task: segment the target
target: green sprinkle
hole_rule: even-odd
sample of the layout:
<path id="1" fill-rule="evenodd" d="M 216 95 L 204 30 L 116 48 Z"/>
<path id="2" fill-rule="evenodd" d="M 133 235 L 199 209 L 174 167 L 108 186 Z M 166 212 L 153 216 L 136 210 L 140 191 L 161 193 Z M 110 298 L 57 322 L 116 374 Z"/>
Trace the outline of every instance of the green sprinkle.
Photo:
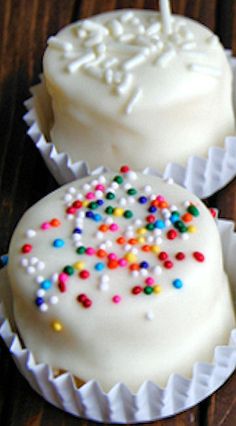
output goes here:
<path id="1" fill-rule="evenodd" d="M 111 200 L 113 200 L 115 198 L 115 194 L 112 192 L 108 192 L 106 195 L 106 199 Z"/>
<path id="2" fill-rule="evenodd" d="M 149 295 L 153 293 L 153 287 L 149 286 L 145 286 L 144 289 L 144 293 L 147 295 Z"/>
<path id="3" fill-rule="evenodd" d="M 76 251 L 77 254 L 84 254 L 86 250 L 87 249 L 83 246 L 81 246 L 77 248 Z"/>
<path id="4" fill-rule="evenodd" d="M 133 214 L 131 210 L 125 210 L 124 214 L 122 215 L 127 219 L 128 219 L 133 217 Z"/>
<path id="5" fill-rule="evenodd" d="M 155 227 L 154 223 L 149 223 L 146 225 L 146 229 L 150 231 L 152 231 L 156 228 Z"/>
<path id="6" fill-rule="evenodd" d="M 138 191 L 134 188 L 131 188 L 127 190 L 127 194 L 132 196 L 137 194 Z"/>
<path id="7" fill-rule="evenodd" d="M 105 210 L 105 214 L 106 213 L 110 215 L 112 215 L 114 211 L 114 208 L 112 206 L 108 206 Z"/>
<path id="8" fill-rule="evenodd" d="M 185 224 L 182 221 L 178 220 L 174 222 L 174 227 L 181 233 L 187 232 L 187 228 Z"/>
<path id="9" fill-rule="evenodd" d="M 64 272 L 68 275 L 70 275 L 70 276 L 74 274 L 74 268 L 72 266 L 68 265 L 64 267 L 63 272 Z"/>
<path id="10" fill-rule="evenodd" d="M 98 206 L 97 202 L 93 201 L 94 202 L 89 203 L 88 208 L 92 209 L 93 210 L 97 209 L 98 207 Z"/>
<path id="11" fill-rule="evenodd" d="M 200 214 L 200 213 L 196 206 L 195 206 L 191 204 L 187 209 L 187 211 L 195 217 L 199 216 Z"/>
<path id="12" fill-rule="evenodd" d="M 119 185 L 123 183 L 123 179 L 122 176 L 118 175 L 114 177 L 113 181 L 117 182 Z"/>

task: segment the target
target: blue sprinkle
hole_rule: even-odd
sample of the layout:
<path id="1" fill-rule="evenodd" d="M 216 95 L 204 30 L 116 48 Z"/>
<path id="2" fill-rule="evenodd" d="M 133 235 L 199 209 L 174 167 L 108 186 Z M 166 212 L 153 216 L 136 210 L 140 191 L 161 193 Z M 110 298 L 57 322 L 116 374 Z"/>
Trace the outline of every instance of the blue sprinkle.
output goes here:
<path id="1" fill-rule="evenodd" d="M 177 212 L 173 212 L 171 215 L 170 219 L 172 223 L 175 223 L 178 219 L 179 221 L 180 214 Z"/>
<path id="2" fill-rule="evenodd" d="M 101 262 L 100 262 L 96 264 L 95 265 L 95 270 L 100 271 L 101 271 L 105 268 L 105 264 Z"/>
<path id="3" fill-rule="evenodd" d="M 147 197 L 143 196 L 140 196 L 138 200 L 140 204 L 145 204 L 147 201 Z"/>
<path id="4" fill-rule="evenodd" d="M 183 283 L 181 279 L 178 278 L 172 281 L 173 286 L 177 289 L 179 289 L 183 287 Z"/>
<path id="5" fill-rule="evenodd" d="M 2 255 L 0 258 L 0 268 L 2 268 L 8 264 L 8 255 Z"/>
<path id="6" fill-rule="evenodd" d="M 35 304 L 38 306 L 40 306 L 44 303 L 44 299 L 41 297 L 37 297 L 35 300 Z"/>
<path id="7" fill-rule="evenodd" d="M 53 242 L 53 246 L 56 248 L 60 248 L 64 246 L 65 244 L 64 240 L 60 239 L 55 239 Z"/>
<path id="8" fill-rule="evenodd" d="M 77 228 L 74 229 L 73 232 L 74 233 L 82 234 L 82 230 L 81 229 L 77 227 Z"/>
<path id="9" fill-rule="evenodd" d="M 140 267 L 140 268 L 144 269 L 148 269 L 149 267 L 149 265 L 147 261 L 142 261 L 142 263 L 141 261 L 139 265 Z"/>
<path id="10" fill-rule="evenodd" d="M 99 206 L 103 205 L 104 204 L 104 200 L 100 199 L 99 199 L 96 201 Z"/>
<path id="11" fill-rule="evenodd" d="M 158 219 L 154 224 L 155 228 L 162 229 L 166 228 L 165 227 L 165 224 L 163 220 L 162 219 Z"/>
<path id="12" fill-rule="evenodd" d="M 91 211 L 87 211 L 85 215 L 87 218 L 93 219 L 94 215 L 95 214 Z"/>
<path id="13" fill-rule="evenodd" d="M 102 220 L 102 216 L 100 214 L 96 213 L 95 213 L 93 217 L 93 220 L 96 222 L 100 222 Z"/>
<path id="14" fill-rule="evenodd" d="M 52 282 L 49 280 L 44 280 L 40 283 L 40 287 L 45 290 L 49 290 L 52 286 Z"/>
<path id="15" fill-rule="evenodd" d="M 150 213 L 153 213 L 157 211 L 157 208 L 154 206 L 150 206 L 148 210 Z"/>

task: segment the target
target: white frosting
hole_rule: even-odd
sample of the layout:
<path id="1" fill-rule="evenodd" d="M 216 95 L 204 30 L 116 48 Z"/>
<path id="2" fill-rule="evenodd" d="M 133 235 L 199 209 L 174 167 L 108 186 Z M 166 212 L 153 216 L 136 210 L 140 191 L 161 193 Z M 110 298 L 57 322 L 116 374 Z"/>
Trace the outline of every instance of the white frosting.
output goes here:
<path id="1" fill-rule="evenodd" d="M 212 361 L 214 346 L 225 344 L 234 325 L 234 318 L 227 278 L 223 270 L 220 239 L 214 220 L 204 205 L 193 195 L 173 183 L 166 183 L 157 177 L 149 177 L 129 171 L 118 175 L 123 177 L 123 183 L 117 183 L 112 173 L 76 181 L 59 189 L 42 200 L 26 212 L 15 231 L 9 250 L 9 273 L 14 299 L 15 320 L 25 344 L 34 354 L 37 361 L 47 363 L 57 369 L 68 370 L 84 381 L 96 378 L 106 391 L 116 383 L 122 381 L 135 391 L 145 380 L 151 380 L 163 386 L 172 372 L 190 376 L 194 361 Z M 195 209 L 197 216 L 186 214 L 187 209 Z M 69 265 L 73 273 L 69 276 L 69 269 L 62 274 L 64 267 Z M 105 209 L 109 206 L 117 209 L 111 214 Z M 120 206 L 120 199 L 127 201 L 125 207 Z M 133 217 L 124 217 L 128 211 L 132 211 Z M 148 223 L 154 224 L 151 230 L 146 228 Z M 150 206 L 158 208 L 153 212 L 149 211 Z M 84 246 L 87 252 L 79 255 Z M 105 257 L 98 257 L 105 253 Z"/>
<path id="2" fill-rule="evenodd" d="M 114 169 L 127 160 L 133 168 L 141 169 L 145 166 L 154 166 L 162 170 L 169 161 L 184 164 L 190 155 L 206 155 L 209 147 L 216 145 L 222 146 L 225 136 L 234 133 L 234 119 L 232 103 L 232 74 L 223 49 L 217 38 L 210 30 L 198 23 L 184 17 L 172 16 L 171 34 L 166 36 L 159 13 L 141 10 L 127 11 L 119 10 L 100 15 L 69 25 L 48 41 L 48 46 L 44 58 L 44 73 L 47 89 L 51 97 L 54 121 L 51 131 L 52 140 L 58 150 L 69 154 L 73 160 L 86 160 L 92 168 L 101 164 Z M 102 156 L 95 155 L 98 149 Z"/>

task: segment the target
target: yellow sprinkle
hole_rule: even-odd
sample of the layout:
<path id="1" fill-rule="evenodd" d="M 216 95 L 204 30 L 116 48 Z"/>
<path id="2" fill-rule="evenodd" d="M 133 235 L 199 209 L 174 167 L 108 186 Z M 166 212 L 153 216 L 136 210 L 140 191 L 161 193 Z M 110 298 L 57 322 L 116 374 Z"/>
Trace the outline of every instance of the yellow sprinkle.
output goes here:
<path id="1" fill-rule="evenodd" d="M 137 261 L 137 256 L 133 253 L 130 252 L 125 255 L 125 259 L 129 262 L 132 263 Z"/>
<path id="2" fill-rule="evenodd" d="M 146 228 L 139 228 L 138 230 L 137 228 L 137 233 L 138 235 L 142 235 L 146 234 L 147 230 Z"/>
<path id="3" fill-rule="evenodd" d="M 153 291 L 155 294 L 159 294 L 162 290 L 161 286 L 160 285 L 157 285 L 153 286 Z"/>
<path id="4" fill-rule="evenodd" d="M 138 241 L 140 244 L 144 244 L 146 241 L 147 240 L 143 237 L 139 237 L 138 240 Z"/>
<path id="5" fill-rule="evenodd" d="M 125 209 L 119 208 L 115 208 L 113 214 L 115 217 L 119 217 L 123 216 L 124 210 Z"/>
<path id="6" fill-rule="evenodd" d="M 193 225 L 190 225 L 188 228 L 188 232 L 192 233 L 196 233 L 197 231 L 197 227 Z"/>
<path id="7" fill-rule="evenodd" d="M 85 262 L 79 261 L 78 261 L 73 265 L 76 270 L 80 270 L 84 269 L 85 265 Z"/>
<path id="8" fill-rule="evenodd" d="M 58 321 L 53 321 L 52 326 L 53 330 L 57 332 L 60 332 L 61 331 L 63 327 L 61 323 Z"/>
<path id="9" fill-rule="evenodd" d="M 157 245 L 153 245 L 151 249 L 152 249 L 152 252 L 156 254 L 160 253 L 161 250 L 159 246 Z"/>
<path id="10" fill-rule="evenodd" d="M 90 202 L 89 200 L 84 200 L 82 203 L 84 207 L 87 207 Z"/>

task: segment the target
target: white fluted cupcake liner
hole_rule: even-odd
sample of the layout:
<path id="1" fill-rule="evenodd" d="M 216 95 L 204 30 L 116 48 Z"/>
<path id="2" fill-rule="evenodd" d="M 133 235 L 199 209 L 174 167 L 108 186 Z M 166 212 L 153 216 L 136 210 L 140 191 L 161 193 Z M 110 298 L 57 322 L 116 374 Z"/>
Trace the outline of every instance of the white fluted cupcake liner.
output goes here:
<path id="1" fill-rule="evenodd" d="M 180 165 L 175 163 L 168 163 L 163 173 L 155 172 L 160 176 L 167 178 L 173 178 L 175 182 L 185 187 L 190 191 L 194 193 L 200 198 L 205 198 L 211 195 L 223 187 L 235 177 L 236 173 L 236 136 L 227 136 L 224 141 L 224 147 L 210 147 L 206 158 L 194 156 L 189 157 L 186 167 Z M 24 103 L 28 111 L 23 117 L 29 127 L 28 132 L 29 135 L 39 150 L 48 168 L 58 183 L 61 185 L 90 174 L 95 174 L 100 172 L 106 170 L 102 165 L 95 170 L 91 171 L 88 164 L 82 159 L 74 163 L 72 161 L 67 153 L 58 153 L 54 144 L 49 141 L 48 135 L 43 134 L 42 130 L 47 122 L 47 115 L 52 119 L 49 106 L 50 101 L 45 91 L 43 81 L 41 83 L 31 88 L 32 97 Z M 234 74 L 234 84 L 236 81 L 236 59 L 232 57 L 230 51 L 226 51 L 230 63 Z M 236 108 L 236 88 L 234 91 L 234 104 Z M 39 113 L 39 105 L 44 106 L 40 108 L 41 112 Z M 79 145 L 78 147 L 78 159 L 79 157 Z"/>
<path id="2" fill-rule="evenodd" d="M 107 423 L 135 423 L 151 421 L 171 416 L 194 406 L 217 390 L 226 381 L 236 368 L 236 329 L 232 330 L 228 345 L 215 347 L 214 363 L 196 363 L 193 368 L 193 373 L 191 381 L 177 374 L 170 375 L 166 388 L 162 389 L 150 380 L 144 383 L 135 395 L 124 384 L 118 383 L 108 393 L 104 393 L 97 382 L 90 381 L 78 389 L 71 375 L 67 372 L 55 378 L 53 372 L 48 365 L 36 363 L 33 355 L 30 351 L 23 347 L 18 336 L 12 329 L 14 325 L 10 304 L 5 302 L 0 305 L 0 334 L 8 347 L 18 368 L 34 390 L 44 397 L 49 402 L 59 408 L 76 416 Z M 236 306 L 236 265 L 235 261 L 236 243 L 236 236 L 233 222 L 223 220 L 219 220 L 218 223 L 221 236 L 224 256 L 225 268 L 231 282 L 234 301 Z M 7 281 L 6 268 L 1 271 L 0 290 L 0 295 L 6 299 L 8 285 Z"/>

